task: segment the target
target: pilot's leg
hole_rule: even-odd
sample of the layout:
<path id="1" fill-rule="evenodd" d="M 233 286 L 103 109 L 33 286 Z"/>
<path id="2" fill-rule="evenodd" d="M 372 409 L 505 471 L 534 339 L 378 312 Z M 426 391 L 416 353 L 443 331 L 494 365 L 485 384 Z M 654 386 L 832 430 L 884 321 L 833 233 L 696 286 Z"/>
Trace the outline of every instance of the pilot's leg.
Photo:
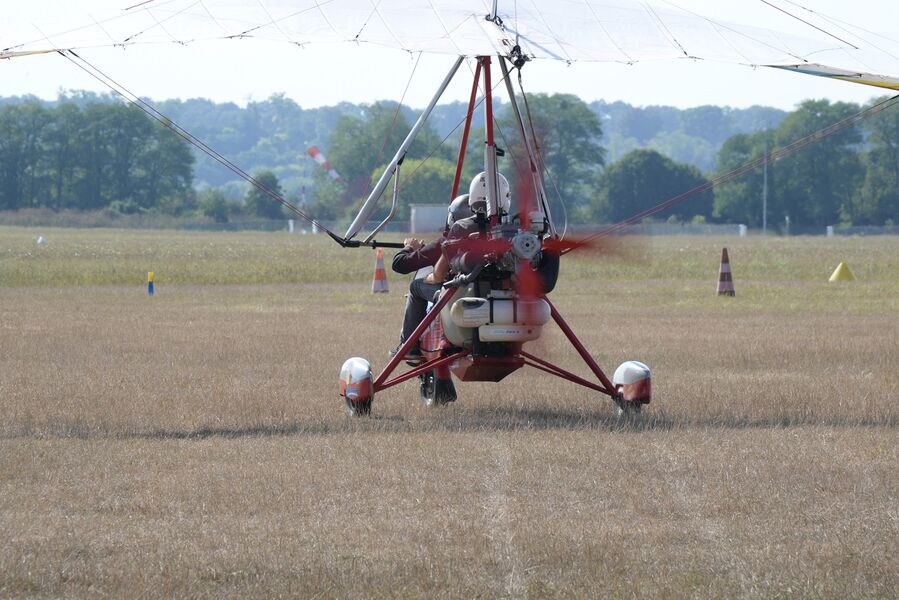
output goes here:
<path id="1" fill-rule="evenodd" d="M 401 345 L 407 339 L 408 335 L 412 333 L 417 325 L 423 318 L 426 306 L 422 306 L 421 300 L 415 297 L 412 288 L 412 284 L 417 280 L 413 280 L 409 287 L 409 291 L 406 295 L 406 300 L 403 323 L 401 331 L 400 340 Z"/>
<path id="2" fill-rule="evenodd" d="M 441 287 L 439 284 L 431 284 L 425 283 L 424 279 L 414 279 L 411 283 L 406 305 L 401 341 L 404 341 L 411 334 L 424 318 L 427 308 L 427 304 Z"/>

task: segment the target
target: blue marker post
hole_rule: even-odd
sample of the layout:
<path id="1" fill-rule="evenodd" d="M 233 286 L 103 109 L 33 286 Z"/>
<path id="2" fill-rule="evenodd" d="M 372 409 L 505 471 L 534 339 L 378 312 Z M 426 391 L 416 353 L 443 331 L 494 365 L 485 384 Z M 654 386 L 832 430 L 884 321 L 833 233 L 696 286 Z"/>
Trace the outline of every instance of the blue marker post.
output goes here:
<path id="1" fill-rule="evenodd" d="M 154 272 L 148 272 L 147 279 L 148 280 L 147 287 L 147 294 L 151 296 L 154 294 Z"/>

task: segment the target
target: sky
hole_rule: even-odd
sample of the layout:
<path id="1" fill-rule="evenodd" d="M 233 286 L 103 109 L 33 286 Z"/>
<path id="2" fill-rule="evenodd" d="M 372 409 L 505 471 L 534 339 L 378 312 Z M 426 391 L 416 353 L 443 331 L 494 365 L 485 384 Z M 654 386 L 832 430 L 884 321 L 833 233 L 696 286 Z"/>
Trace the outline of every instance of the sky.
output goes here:
<path id="1" fill-rule="evenodd" d="M 342 101 L 362 103 L 384 99 L 403 100 L 407 105 L 423 108 L 450 67 L 454 57 L 442 55 L 414 56 L 402 51 L 352 43 L 304 47 L 245 40 L 206 42 L 185 47 L 173 44 L 150 44 L 119 48 L 84 49 L 81 55 L 134 93 L 154 100 L 201 97 L 243 105 L 281 93 L 307 108 L 336 104 Z M 555 61 L 532 61 L 523 70 L 525 91 L 574 93 L 585 100 L 624 101 L 636 106 L 669 105 L 684 108 L 708 104 L 740 108 L 759 104 L 789 110 L 808 97 L 861 103 L 888 93 L 884 90 L 764 68 L 686 60 L 667 60 L 626 65 L 615 63 L 575 63 L 571 65 Z M 75 23 L 90 23 L 92 19 L 136 4 L 139 0 L 31 0 L 6 10 L 0 25 L 0 50 L 8 45 L 7 40 L 37 39 Z M 32 94 L 49 100 L 66 90 L 108 91 L 105 87 L 59 55 L 51 54 L 0 60 L 0 96 Z M 820 14 L 867 29 L 878 43 L 885 43 L 873 33 L 899 37 L 899 19 L 892 0 L 803 0 L 801 5 Z M 773 28 L 798 35 L 807 34 L 809 27 L 758 0 L 673 0 L 679 6 L 728 21 Z M 471 84 L 468 76 L 457 77 L 440 101 L 467 99 Z M 782 8 L 801 16 L 810 14 L 791 0 L 770 0 Z M 895 59 L 891 75 L 899 76 L 899 58 Z"/>

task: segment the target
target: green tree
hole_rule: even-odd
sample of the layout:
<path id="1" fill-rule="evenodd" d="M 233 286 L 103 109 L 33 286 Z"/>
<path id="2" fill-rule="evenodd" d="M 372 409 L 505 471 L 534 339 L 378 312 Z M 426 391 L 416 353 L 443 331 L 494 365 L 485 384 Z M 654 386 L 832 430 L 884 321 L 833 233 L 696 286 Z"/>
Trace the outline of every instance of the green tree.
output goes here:
<path id="1" fill-rule="evenodd" d="M 315 186 L 315 199 L 311 204 L 311 209 L 317 217 L 324 218 L 342 215 L 351 207 L 357 206 L 360 199 L 367 197 L 374 183 L 373 174 L 380 175 L 386 162 L 393 156 L 412 127 L 394 102 L 379 102 L 365 107 L 362 115 L 342 115 L 337 120 L 325 153 L 329 162 L 342 176 L 344 184 L 334 184 L 323 169 L 316 168 L 313 175 Z M 406 155 L 406 161 L 430 157 L 447 158 L 451 149 L 442 145 L 441 140 L 427 124 L 419 133 Z M 389 200 L 382 198 L 381 206 L 389 205 Z"/>
<path id="2" fill-rule="evenodd" d="M 865 167 L 865 175 L 861 188 L 852 196 L 847 217 L 855 224 L 883 225 L 887 220 L 899 221 L 899 112 L 895 108 L 868 118 L 863 123 L 863 128 L 867 135 L 866 151 L 863 156 Z"/>
<path id="3" fill-rule="evenodd" d="M 160 207 L 166 212 L 177 214 L 191 207 L 190 202 L 193 198 L 192 182 L 194 157 L 189 147 L 179 136 L 169 129 L 157 124 L 142 141 L 132 173 L 137 192 L 133 195 L 140 206 L 146 208 Z"/>
<path id="4" fill-rule="evenodd" d="M 198 207 L 200 214 L 212 219 L 217 223 L 227 223 L 229 218 L 228 211 L 228 203 L 222 191 L 217 188 L 211 188 L 202 193 L 198 203 Z"/>
<path id="5" fill-rule="evenodd" d="M 83 108 L 83 128 L 78 134 L 80 150 L 80 162 L 81 177 L 73 184 L 76 197 L 76 208 L 84 210 L 99 209 L 109 204 L 112 200 L 107 180 L 108 166 L 111 160 L 111 152 L 107 142 L 111 134 L 104 116 L 106 105 L 99 103 L 90 103 Z"/>
<path id="6" fill-rule="evenodd" d="M 268 219 L 282 219 L 284 215 L 281 204 L 256 186 L 252 186 L 245 197 L 245 204 L 248 212 L 257 216 Z M 282 192 L 281 186 L 276 174 L 269 170 L 264 170 L 255 173 L 253 176 L 259 183 L 269 190 L 280 196 Z"/>
<path id="7" fill-rule="evenodd" d="M 592 204 L 591 216 L 596 220 L 614 222 L 621 221 L 702 184 L 706 181 L 696 167 L 677 163 L 653 150 L 634 150 L 607 168 L 600 179 L 600 192 Z M 707 216 L 711 213 L 712 194 L 707 192 L 675 205 L 661 213 L 659 217 L 673 216 L 682 221 L 690 220 L 697 215 Z"/>
<path id="8" fill-rule="evenodd" d="M 410 218 L 410 204 L 440 204 L 449 202 L 448 194 L 451 188 L 455 172 L 455 164 L 447 160 L 438 158 L 433 158 L 429 160 L 417 159 L 408 159 L 403 162 L 400 171 L 399 201 L 395 219 L 406 220 Z M 373 215 L 373 219 L 382 219 L 389 213 L 390 203 L 386 198 L 392 196 L 392 187 L 384 193 L 385 200 L 379 204 L 379 208 Z M 378 169 L 373 173 L 372 178 L 379 177 L 387 166 Z M 352 211 L 354 215 L 358 205 Z"/>
<path id="9" fill-rule="evenodd" d="M 48 193 L 50 181 L 42 144 L 42 136 L 50 121 L 50 113 L 39 101 L 31 101 L 16 105 L 4 106 L 0 112 L 0 209 L 15 209 L 40 205 L 44 203 Z"/>
<path id="10" fill-rule="evenodd" d="M 575 208 L 586 204 L 592 195 L 596 180 L 604 163 L 605 150 L 600 144 L 602 129 L 598 116 L 588 105 L 575 96 L 568 94 L 533 94 L 528 97 L 528 105 L 533 125 L 533 134 L 541 153 L 546 170 L 547 188 L 557 190 L 566 206 Z M 506 109 L 501 125 L 503 134 L 512 148 L 512 159 L 518 163 L 526 157 L 511 107 Z M 505 175 L 511 179 L 512 173 L 521 171 L 521 163 Z"/>
<path id="11" fill-rule="evenodd" d="M 881 185 L 877 175 L 870 176 L 871 189 L 864 187 L 865 171 L 859 153 L 862 138 L 858 128 L 849 128 L 819 140 L 768 166 L 767 214 L 769 224 L 783 222 L 788 215 L 796 225 L 820 227 L 843 220 L 854 220 L 863 213 L 867 189 L 876 194 Z M 718 158 L 718 174 L 724 174 L 762 156 L 767 152 L 791 143 L 857 112 L 858 107 L 854 104 L 807 101 L 783 120 L 776 130 L 748 135 L 739 134 L 728 139 L 721 148 Z M 762 222 L 763 171 L 761 167 L 716 189 L 714 216 L 724 220 L 758 226 Z M 885 149 L 874 134 L 883 124 L 871 122 L 872 131 L 869 146 L 876 155 L 875 162 L 883 158 L 887 174 L 893 165 L 889 151 L 879 154 L 874 148 Z"/>
<path id="12" fill-rule="evenodd" d="M 82 160 L 81 144 L 78 133 L 84 128 L 84 120 L 82 112 L 75 103 L 64 100 L 52 111 L 53 117 L 43 136 L 43 145 L 49 166 L 51 182 L 51 192 L 46 204 L 54 209 L 76 205 L 75 183 L 80 176 L 80 165 Z"/>
<path id="13" fill-rule="evenodd" d="M 107 185 L 106 198 L 108 202 L 116 201 L 135 208 L 147 208 L 139 201 L 136 183 L 136 171 L 139 167 L 143 146 L 153 134 L 153 124 L 144 113 L 135 107 L 120 103 L 106 104 L 100 116 L 101 126 L 106 134 L 107 162 L 103 168 L 104 183 Z"/>
<path id="14" fill-rule="evenodd" d="M 858 152 L 862 138 L 858 127 L 850 127 L 820 140 L 795 153 L 780 160 L 772 170 L 778 174 L 777 191 L 782 209 L 796 224 L 813 225 L 819 228 L 839 221 L 841 214 L 849 208 L 854 193 L 861 185 L 865 173 Z M 856 104 L 838 102 L 832 104 L 825 100 L 803 102 L 797 110 L 787 116 L 775 132 L 776 146 L 783 146 L 823 128 L 857 112 L 860 108 Z"/>
<path id="15" fill-rule="evenodd" d="M 762 221 L 763 172 L 761 168 L 734 179 L 715 188 L 713 216 L 717 219 L 732 223 L 740 223 L 755 227 L 759 226 Z M 724 174 L 764 155 L 765 149 L 765 136 L 771 136 L 770 132 L 762 132 L 754 135 L 736 134 L 724 142 L 718 155 L 718 174 Z M 771 222 L 778 222 L 784 214 L 779 199 L 773 192 L 776 188 L 774 184 L 776 173 L 774 167 L 769 167 L 767 211 Z"/>

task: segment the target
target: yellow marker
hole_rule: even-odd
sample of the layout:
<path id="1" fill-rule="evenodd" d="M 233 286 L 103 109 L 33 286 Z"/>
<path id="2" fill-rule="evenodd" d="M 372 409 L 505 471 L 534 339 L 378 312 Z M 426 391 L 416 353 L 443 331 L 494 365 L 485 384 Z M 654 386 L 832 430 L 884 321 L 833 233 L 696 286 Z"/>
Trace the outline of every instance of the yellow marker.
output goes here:
<path id="1" fill-rule="evenodd" d="M 847 281 L 853 281 L 855 278 L 848 266 L 845 262 L 841 262 L 834 271 L 829 280 L 830 282 Z"/>

